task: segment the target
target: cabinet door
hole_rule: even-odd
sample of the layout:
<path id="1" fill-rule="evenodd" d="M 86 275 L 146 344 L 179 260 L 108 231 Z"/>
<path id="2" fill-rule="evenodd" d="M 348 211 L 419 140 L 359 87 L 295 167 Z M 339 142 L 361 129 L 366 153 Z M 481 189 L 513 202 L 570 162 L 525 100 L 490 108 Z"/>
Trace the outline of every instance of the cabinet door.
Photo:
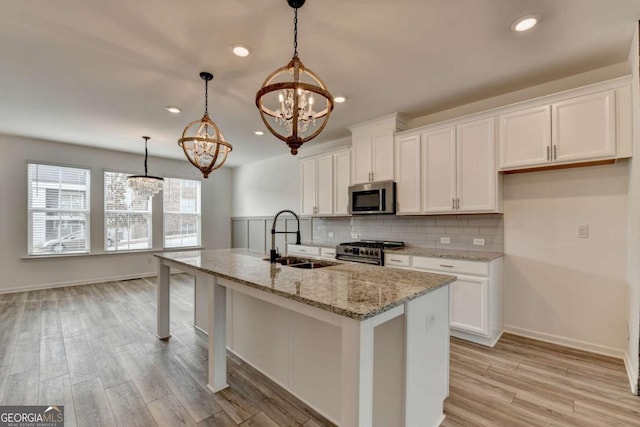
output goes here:
<path id="1" fill-rule="evenodd" d="M 316 162 L 314 158 L 303 160 L 301 163 L 302 191 L 302 215 L 313 215 L 315 210 L 316 202 Z"/>
<path id="2" fill-rule="evenodd" d="M 443 129 L 422 135 L 422 197 L 423 211 L 427 213 L 434 213 L 451 212 L 454 208 L 453 201 L 455 197 L 456 185 L 456 174 L 455 170 L 456 158 L 455 127 Z"/>
<path id="3" fill-rule="evenodd" d="M 487 336 L 488 334 L 488 289 L 489 279 L 485 278 L 461 275 L 457 275 L 457 280 L 450 285 L 450 327 L 467 332 Z"/>
<path id="4" fill-rule="evenodd" d="M 351 163 L 349 150 L 334 155 L 334 214 L 341 215 L 348 215 L 348 202 L 349 204 L 348 188 L 350 184 L 350 170 Z"/>
<path id="5" fill-rule="evenodd" d="M 456 138 L 457 142 L 457 184 L 458 212 L 495 211 L 497 207 L 496 200 L 496 192 L 497 170 L 495 164 L 495 120 L 491 118 L 458 125 Z"/>
<path id="6" fill-rule="evenodd" d="M 614 157 L 616 153 L 616 127 L 615 104 L 615 91 L 611 90 L 579 97 L 560 102 L 552 105 L 552 127 L 553 131 L 552 138 L 554 146 L 553 159 L 558 162 Z"/>
<path id="7" fill-rule="evenodd" d="M 394 131 L 386 131 L 386 132 L 374 135 L 372 139 L 373 150 L 372 165 L 372 181 L 383 181 L 394 180 L 394 157 L 395 153 L 394 146 Z"/>
<path id="8" fill-rule="evenodd" d="M 370 177 L 373 154 L 372 147 L 372 137 L 362 137 L 358 138 L 354 138 L 352 144 L 352 178 L 351 180 L 352 184 L 357 184 L 370 182 Z"/>
<path id="9" fill-rule="evenodd" d="M 397 152 L 396 182 L 397 188 L 397 213 L 419 213 L 421 209 L 421 144 L 420 135 L 415 135 L 404 138 L 399 138 L 396 148 Z"/>
<path id="10" fill-rule="evenodd" d="M 499 116 L 499 169 L 505 169 L 523 166 L 543 165 L 551 161 L 550 157 L 551 141 L 551 109 L 549 105 L 517 111 Z"/>
<path id="11" fill-rule="evenodd" d="M 333 155 L 327 155 L 316 159 L 316 177 L 317 181 L 316 192 L 316 215 L 331 215 L 333 212 Z"/>

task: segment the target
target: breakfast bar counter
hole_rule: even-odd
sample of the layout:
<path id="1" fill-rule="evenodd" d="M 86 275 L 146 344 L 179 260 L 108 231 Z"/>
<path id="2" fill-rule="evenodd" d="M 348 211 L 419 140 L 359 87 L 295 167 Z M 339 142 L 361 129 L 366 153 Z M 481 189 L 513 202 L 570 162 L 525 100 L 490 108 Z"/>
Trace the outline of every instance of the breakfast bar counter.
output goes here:
<path id="1" fill-rule="evenodd" d="M 310 352 L 300 344 L 313 332 L 306 333 L 294 342 L 294 338 L 309 321 L 319 321 L 338 331 L 339 339 L 336 347 L 339 377 L 338 389 L 324 392 L 339 395 L 338 411 L 324 410 L 323 402 L 314 402 L 303 392 L 298 393 L 296 389 L 306 389 L 300 383 L 309 368 L 322 370 L 322 366 L 308 366 L 297 375 L 295 368 L 306 360 L 298 361 L 285 380 L 270 372 L 266 374 L 340 426 L 371 426 L 379 424 L 374 418 L 374 353 L 375 328 L 395 319 L 404 332 L 401 341 L 402 369 L 403 399 L 400 418 L 405 426 L 437 426 L 443 419 L 442 408 L 443 400 L 448 394 L 449 283 L 456 279 L 452 276 L 350 263 L 331 263 L 323 268 L 303 269 L 268 262 L 243 250 L 223 249 L 157 253 L 159 268 L 157 334 L 160 339 L 169 339 L 169 307 L 170 267 L 195 275 L 197 285 L 205 285 L 208 289 L 209 374 L 208 387 L 215 392 L 227 387 L 226 366 L 226 349 L 236 350 L 227 341 L 229 299 L 227 292 L 274 306 L 289 313 L 289 319 L 301 318 L 300 325 L 282 332 L 294 363 L 295 355 Z M 384 385 L 377 384 L 376 390 L 384 390 Z M 278 316 L 274 316 L 273 325 L 278 325 Z M 238 337 L 238 348 L 243 341 Z M 273 351 L 265 347 L 262 352 Z"/>

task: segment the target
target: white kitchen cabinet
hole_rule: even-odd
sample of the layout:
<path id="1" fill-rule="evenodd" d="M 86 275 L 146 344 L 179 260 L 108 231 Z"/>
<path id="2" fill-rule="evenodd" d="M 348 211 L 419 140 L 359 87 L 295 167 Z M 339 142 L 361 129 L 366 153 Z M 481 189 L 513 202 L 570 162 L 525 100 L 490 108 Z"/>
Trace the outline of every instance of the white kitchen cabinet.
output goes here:
<path id="1" fill-rule="evenodd" d="M 333 213 L 336 215 L 348 215 L 349 194 L 348 190 L 351 180 L 351 154 L 349 150 L 344 150 L 333 154 L 333 160 L 334 166 L 333 171 L 334 191 L 333 195 L 334 199 L 333 208 Z"/>
<path id="2" fill-rule="evenodd" d="M 435 129 L 431 128 L 398 137 L 397 185 L 399 214 L 415 214 L 419 213 L 432 214 L 465 212 L 500 212 L 499 179 L 495 163 L 495 123 L 493 118 L 487 118 Z"/>
<path id="3" fill-rule="evenodd" d="M 489 118 L 461 124 L 456 127 L 456 212 L 491 212 L 498 211 L 497 195 L 498 189 L 496 183 L 498 179 L 497 169 L 495 163 L 495 122 L 493 118 Z"/>
<path id="4" fill-rule="evenodd" d="M 520 110 L 500 115 L 498 119 L 499 123 L 499 160 L 501 168 L 507 168 L 538 165 L 548 162 L 550 158 L 551 136 L 551 107 L 546 105 Z"/>
<path id="5" fill-rule="evenodd" d="M 630 89 L 628 85 L 619 86 L 618 80 L 544 98 L 527 104 L 532 106 L 504 112 L 498 116 L 499 130 L 498 146 L 499 154 L 499 170 L 504 171 L 605 160 L 630 156 L 631 130 Z"/>
<path id="6" fill-rule="evenodd" d="M 394 139 L 395 133 L 391 130 L 387 130 L 376 134 L 353 139 L 352 148 L 353 152 L 352 175 L 352 180 L 354 184 L 378 181 L 394 180 Z"/>
<path id="7" fill-rule="evenodd" d="M 287 244 L 287 254 L 289 255 L 306 256 L 310 256 L 319 257 L 321 253 L 321 248 L 314 246 L 307 246 L 291 244 Z"/>
<path id="8" fill-rule="evenodd" d="M 400 214 L 421 213 L 421 140 L 420 135 L 413 135 L 408 137 L 398 139 L 396 146 L 396 157 L 398 164 L 396 169 L 397 201 L 396 211 Z"/>
<path id="9" fill-rule="evenodd" d="M 613 157 L 616 153 L 616 116 L 615 91 L 611 90 L 583 96 L 552 104 L 552 162 L 564 162 Z"/>
<path id="10" fill-rule="evenodd" d="M 395 180 L 395 135 L 397 130 L 403 130 L 406 125 L 406 118 L 397 113 L 350 127 L 352 134 L 351 173 L 351 184 Z"/>
<path id="11" fill-rule="evenodd" d="M 329 215 L 333 214 L 333 187 L 334 183 L 333 178 L 333 156 L 330 154 L 303 160 L 301 164 L 302 188 L 302 215 Z"/>
<path id="12" fill-rule="evenodd" d="M 489 261 L 474 261 L 429 257 L 412 256 L 412 269 L 442 274 L 454 275 L 458 279 L 450 285 L 450 319 L 451 335 L 484 345 L 493 347 L 500 337 L 503 331 L 502 308 L 502 258 Z"/>

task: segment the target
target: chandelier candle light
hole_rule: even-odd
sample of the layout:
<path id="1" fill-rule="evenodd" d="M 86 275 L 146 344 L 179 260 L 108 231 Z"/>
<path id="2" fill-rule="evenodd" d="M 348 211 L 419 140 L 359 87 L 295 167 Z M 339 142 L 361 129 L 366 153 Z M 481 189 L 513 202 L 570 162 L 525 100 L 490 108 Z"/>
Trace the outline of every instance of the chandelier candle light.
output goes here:
<path id="1" fill-rule="evenodd" d="M 202 171 L 204 178 L 208 178 L 209 174 L 214 170 L 220 168 L 225 163 L 228 154 L 232 149 L 232 145 L 226 142 L 222 133 L 216 124 L 210 118 L 208 114 L 208 82 L 213 79 L 213 74 L 206 72 L 201 72 L 200 76 L 205 82 L 205 109 L 204 116 L 199 120 L 193 121 L 186 126 L 181 137 L 178 141 L 178 145 L 183 148 L 185 154 L 190 163 Z"/>
<path id="2" fill-rule="evenodd" d="M 265 125 L 270 132 L 289 146 L 292 154 L 296 155 L 301 145 L 319 135 L 327 124 L 329 116 L 334 106 L 333 99 L 322 80 L 312 71 L 304 66 L 298 57 L 297 44 L 297 10 L 304 5 L 305 0 L 287 0 L 288 4 L 294 9 L 294 51 L 292 59 L 287 65 L 276 70 L 268 76 L 256 95 L 256 105 L 260 111 L 261 117 Z"/>
<path id="3" fill-rule="evenodd" d="M 127 177 L 128 186 L 137 194 L 141 197 L 148 198 L 152 197 L 162 190 L 164 178 L 148 175 L 147 162 L 148 164 L 148 153 L 147 144 L 150 137 L 146 136 L 143 136 L 145 143 L 144 175 L 133 175 Z"/>

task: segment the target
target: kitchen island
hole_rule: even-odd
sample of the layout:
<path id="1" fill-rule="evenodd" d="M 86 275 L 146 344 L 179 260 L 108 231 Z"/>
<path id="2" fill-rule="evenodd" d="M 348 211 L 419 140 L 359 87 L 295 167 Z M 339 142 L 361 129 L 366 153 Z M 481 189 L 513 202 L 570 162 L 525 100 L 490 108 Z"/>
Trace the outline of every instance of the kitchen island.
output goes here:
<path id="1" fill-rule="evenodd" d="M 376 416 L 375 403 L 399 399 L 401 403 L 396 425 L 415 426 L 436 426 L 443 420 L 443 400 L 448 394 L 448 353 L 449 349 L 448 286 L 455 278 L 451 276 L 348 263 L 308 270 L 271 264 L 242 250 L 224 249 L 157 254 L 159 267 L 157 334 L 160 339 L 169 339 L 169 307 L 170 267 L 195 275 L 198 285 L 208 287 L 208 330 L 209 334 L 208 387 L 215 392 L 227 388 L 226 365 L 226 347 L 248 348 L 269 334 L 276 338 L 254 350 L 268 358 L 280 354 L 273 363 L 287 362 L 288 368 L 264 373 L 340 426 L 370 426 L 387 424 L 389 414 Z M 232 346 L 227 340 L 228 309 L 233 306 L 229 293 L 240 299 L 250 299 L 254 312 L 266 313 L 256 302 L 274 307 L 273 318 L 264 315 L 252 324 L 237 322 L 238 335 L 258 331 L 246 345 L 247 337 L 234 337 Z M 316 371 L 319 379 L 339 374 L 335 389 L 322 389 L 323 385 L 309 379 Z M 385 376 L 399 378 L 402 389 L 385 396 Z M 387 352 L 394 350 L 402 360 L 400 369 L 384 366 Z M 377 330 L 393 323 L 400 326 L 400 333 L 378 335 Z M 319 362 L 313 358 L 320 352 L 327 356 Z M 321 391 L 315 402 L 312 389 Z M 261 363 L 245 359 L 249 363 L 260 368 Z M 332 400 L 337 408 L 334 412 L 328 402 Z M 338 339 L 333 341 L 331 331 L 336 331 Z M 374 367 L 383 374 L 374 376 Z M 330 355 L 337 354 L 334 364 Z M 238 354 L 244 358 L 247 350 Z"/>

